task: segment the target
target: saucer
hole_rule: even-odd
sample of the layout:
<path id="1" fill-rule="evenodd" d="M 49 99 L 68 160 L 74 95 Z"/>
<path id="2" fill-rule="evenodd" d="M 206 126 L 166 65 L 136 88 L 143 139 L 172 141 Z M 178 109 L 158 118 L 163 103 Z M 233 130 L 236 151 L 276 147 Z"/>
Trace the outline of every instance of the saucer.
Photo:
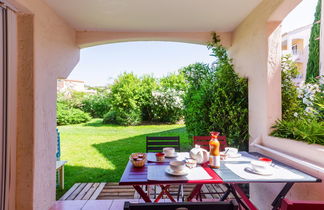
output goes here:
<path id="1" fill-rule="evenodd" d="M 171 155 L 165 155 L 166 158 L 174 158 L 178 156 L 177 152 L 176 152 Z"/>
<path id="2" fill-rule="evenodd" d="M 179 176 L 183 176 L 188 174 L 189 173 L 189 169 L 187 168 L 183 169 L 185 170 L 179 171 L 175 171 L 170 168 L 170 166 L 167 166 L 165 170 L 166 173 L 170 175 Z"/>
<path id="3" fill-rule="evenodd" d="M 260 175 L 269 176 L 273 174 L 273 171 L 271 169 L 267 170 L 261 171 L 254 170 L 254 169 L 250 167 L 246 167 L 245 170 L 245 171 L 256 174 Z"/>

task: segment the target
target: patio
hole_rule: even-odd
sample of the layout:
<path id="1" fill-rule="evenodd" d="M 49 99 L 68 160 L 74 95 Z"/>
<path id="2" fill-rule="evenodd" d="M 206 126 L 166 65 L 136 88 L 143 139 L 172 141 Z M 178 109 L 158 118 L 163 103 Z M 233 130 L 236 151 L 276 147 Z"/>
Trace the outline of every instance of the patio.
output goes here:
<path id="1" fill-rule="evenodd" d="M 63 202 L 79 209 L 95 203 L 112 209 L 112 205 L 121 205 L 119 201 L 61 201 L 55 203 L 55 160 L 56 138 L 56 82 L 58 78 L 66 78 L 71 72 L 80 59 L 80 49 L 97 45 L 117 42 L 142 40 L 173 41 L 204 44 L 210 40 L 210 32 L 215 31 L 220 37 L 222 44 L 226 46 L 233 61 L 237 73 L 248 78 L 249 110 L 249 151 L 258 152 L 295 168 L 322 179 L 324 178 L 324 167 L 323 163 L 324 147 L 319 145 L 310 145 L 292 140 L 276 138 L 269 136 L 273 123 L 281 117 L 281 90 L 280 63 L 281 51 L 280 24 L 286 15 L 302 1 L 300 0 L 257 0 L 239 1 L 235 0 L 177 1 L 161 1 L 153 2 L 148 0 L 138 1 L 100 1 L 70 0 L 59 4 L 52 0 L 0 0 L 1 16 L 1 29 L 4 33 L 4 50 L 6 61 L 4 66 L 6 70 L 4 104 L 6 108 L 3 123 L 6 140 L 3 145 L 1 183 L 3 208 L 13 210 L 45 210 L 56 204 L 56 209 L 62 209 Z M 269 209 L 272 201 L 282 188 L 283 184 L 252 183 L 250 187 L 250 198 L 259 209 Z M 324 200 L 324 183 L 311 184 L 301 183 L 293 186 L 287 196 L 291 200 Z M 324 33 L 321 33 L 320 42 L 324 43 Z M 320 24 L 324 29 L 324 20 Z M 321 54 L 324 48 L 321 43 Z M 90 189 L 89 185 L 81 185 Z M 323 64 L 320 71 L 324 71 Z"/>

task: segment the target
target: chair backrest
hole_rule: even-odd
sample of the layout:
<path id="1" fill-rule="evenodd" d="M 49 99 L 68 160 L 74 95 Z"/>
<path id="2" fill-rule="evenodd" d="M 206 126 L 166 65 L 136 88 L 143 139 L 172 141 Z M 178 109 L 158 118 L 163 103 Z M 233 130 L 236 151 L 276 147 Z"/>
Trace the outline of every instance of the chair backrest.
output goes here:
<path id="1" fill-rule="evenodd" d="M 232 201 L 228 201 L 206 202 L 188 202 L 166 203 L 135 203 L 125 202 L 124 205 L 124 210 L 147 210 L 151 209 L 158 210 L 189 210 L 202 210 L 200 209 L 209 210 L 236 210 L 238 209 L 238 205 L 236 201 L 234 200 L 230 200 Z"/>
<path id="2" fill-rule="evenodd" d="M 60 139 L 60 133 L 57 127 L 56 129 L 57 136 L 57 140 L 56 155 L 56 160 L 59 161 L 60 159 L 61 154 Z"/>
<path id="3" fill-rule="evenodd" d="M 211 136 L 194 136 L 193 138 L 193 142 L 195 146 L 196 144 L 201 146 L 201 148 L 203 148 L 207 150 L 208 152 L 209 150 L 209 141 L 211 140 Z M 226 149 L 224 148 L 228 146 L 227 144 L 226 137 L 227 136 L 218 136 L 218 139 L 220 143 L 220 151 L 224 151 Z"/>
<path id="4" fill-rule="evenodd" d="M 323 210 L 324 208 L 324 201 L 291 201 L 287 199 L 283 199 L 281 202 L 281 205 L 280 210 L 303 210 L 307 209 L 316 210 Z"/>
<path id="5" fill-rule="evenodd" d="M 179 152 L 180 150 L 180 137 L 178 136 L 169 136 L 151 137 L 147 136 L 146 139 L 146 152 L 160 152 L 162 151 L 164 147 L 171 147 L 175 148 L 175 151 Z"/>

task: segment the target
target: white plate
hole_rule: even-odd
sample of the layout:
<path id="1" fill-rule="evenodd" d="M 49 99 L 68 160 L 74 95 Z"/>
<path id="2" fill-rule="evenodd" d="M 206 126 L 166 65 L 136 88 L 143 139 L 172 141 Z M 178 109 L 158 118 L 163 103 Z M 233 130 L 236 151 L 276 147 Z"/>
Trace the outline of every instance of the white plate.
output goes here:
<path id="1" fill-rule="evenodd" d="M 240 153 L 236 153 L 238 154 L 228 154 L 228 158 L 238 158 L 242 156 Z"/>
<path id="2" fill-rule="evenodd" d="M 273 174 L 273 171 L 271 170 L 258 171 L 253 169 L 254 168 L 246 167 L 245 170 L 251 173 L 257 174 L 260 175 L 268 176 Z"/>
<path id="3" fill-rule="evenodd" d="M 168 155 L 164 156 L 167 158 L 174 158 L 178 156 L 177 152 L 176 152 L 174 153 L 173 154 L 173 155 L 166 156 Z"/>
<path id="4" fill-rule="evenodd" d="M 166 166 L 165 172 L 168 174 L 176 176 L 183 176 L 188 174 L 189 173 L 189 169 L 187 168 L 183 169 L 185 170 L 179 171 L 175 171 L 170 168 L 170 166 L 168 166 L 167 168 Z"/>

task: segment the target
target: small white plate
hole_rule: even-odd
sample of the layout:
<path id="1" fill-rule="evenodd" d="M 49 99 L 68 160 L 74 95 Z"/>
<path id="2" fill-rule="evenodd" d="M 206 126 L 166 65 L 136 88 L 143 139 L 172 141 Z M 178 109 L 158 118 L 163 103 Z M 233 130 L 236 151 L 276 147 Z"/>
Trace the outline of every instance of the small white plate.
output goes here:
<path id="1" fill-rule="evenodd" d="M 164 156 L 167 158 L 174 158 L 178 156 L 177 152 L 176 152 L 171 155 L 166 156 L 168 155 Z"/>
<path id="2" fill-rule="evenodd" d="M 258 171 L 253 169 L 254 168 L 248 167 L 246 167 L 245 170 L 251 173 L 257 174 L 260 175 L 269 176 L 273 174 L 273 171 L 271 170 Z"/>
<path id="3" fill-rule="evenodd" d="M 170 168 L 170 166 L 168 166 L 167 168 L 166 166 L 165 172 L 168 174 L 176 176 L 184 176 L 188 174 L 189 173 L 189 169 L 187 168 L 183 169 L 185 170 L 179 171 L 175 171 Z"/>
<path id="4" fill-rule="evenodd" d="M 238 158 L 242 156 L 240 153 L 235 153 L 237 154 L 228 154 L 228 158 Z"/>

